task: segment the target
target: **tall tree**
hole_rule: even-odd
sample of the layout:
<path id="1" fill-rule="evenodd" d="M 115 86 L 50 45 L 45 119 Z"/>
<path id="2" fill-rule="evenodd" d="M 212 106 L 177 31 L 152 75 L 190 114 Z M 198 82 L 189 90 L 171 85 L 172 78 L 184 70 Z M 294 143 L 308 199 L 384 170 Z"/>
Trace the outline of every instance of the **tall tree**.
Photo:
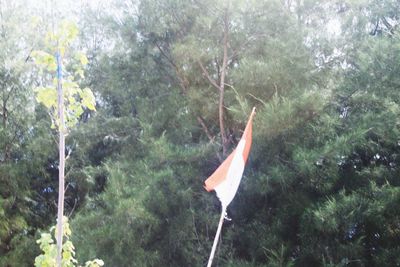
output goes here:
<path id="1" fill-rule="evenodd" d="M 34 218 L 30 210 L 34 202 L 34 193 L 30 186 L 32 176 L 40 172 L 31 166 L 42 163 L 43 157 L 31 158 L 30 155 L 32 142 L 35 136 L 35 128 L 31 126 L 35 119 L 33 115 L 34 105 L 30 88 L 32 82 L 27 71 L 29 67 L 29 56 L 34 44 L 37 40 L 32 33 L 36 23 L 32 19 L 27 20 L 23 19 L 27 14 L 19 2 L 14 3 L 1 1 L 0 6 L 0 89 L 0 201 L 0 256 L 0 265 L 8 266 L 21 256 L 14 252 L 20 241 L 32 234 L 31 222 Z"/>
<path id="2" fill-rule="evenodd" d="M 81 53 L 72 53 L 69 51 L 70 45 L 75 38 L 78 32 L 76 25 L 70 22 L 64 21 L 60 24 L 56 32 L 49 32 L 45 38 L 51 52 L 49 53 L 42 51 L 34 51 L 32 55 L 37 65 L 41 67 L 43 71 L 52 72 L 57 71 L 57 90 L 48 84 L 36 88 L 37 92 L 37 100 L 45 106 L 49 111 L 52 121 L 52 127 L 57 128 L 59 135 L 59 164 L 58 168 L 59 174 L 58 206 L 57 225 L 57 266 L 61 267 L 62 263 L 63 229 L 65 178 L 65 163 L 66 159 L 65 154 L 65 137 L 68 133 L 68 129 L 75 125 L 83 113 L 84 109 L 95 110 L 95 99 L 92 91 L 88 88 L 81 89 L 78 83 L 84 76 L 82 67 L 87 64 L 87 59 L 85 55 Z M 63 61 L 70 64 L 63 70 Z M 69 56 L 68 60 L 62 58 L 67 55 Z M 51 54 L 56 53 L 55 57 Z M 66 78 L 63 79 L 64 74 Z"/>
<path id="3" fill-rule="evenodd" d="M 219 163 L 211 152 L 216 149 L 209 140 L 221 133 L 218 108 L 220 92 L 220 69 L 223 64 L 223 25 L 219 8 L 213 13 L 213 6 L 207 1 L 192 4 L 170 1 L 159 2 L 143 1 L 139 8 L 138 18 L 130 13 L 120 23 L 122 40 L 114 52 L 104 55 L 99 69 L 92 69 L 93 79 L 105 101 L 99 107 L 99 114 L 103 108 L 121 121 L 129 122 L 134 116 L 138 125 L 126 124 L 131 130 L 129 139 L 113 139 L 117 142 L 131 141 L 133 145 L 128 145 L 116 156 L 107 160 L 106 185 L 105 190 L 97 200 L 91 202 L 78 216 L 74 222 L 78 235 L 76 242 L 81 248 L 85 242 L 96 243 L 95 247 L 88 247 L 81 253 L 86 256 L 95 252 L 103 257 L 106 263 L 111 262 L 117 266 L 124 266 L 133 259 L 128 256 L 133 254 L 137 265 L 203 265 L 207 259 L 207 255 L 213 235 L 206 229 L 214 223 L 218 202 L 202 193 L 202 177 L 207 177 Z M 246 110 L 251 102 L 259 104 L 261 117 L 255 124 L 262 132 L 260 140 L 270 140 L 256 158 L 273 158 L 267 147 L 276 142 L 275 151 L 283 141 L 277 142 L 286 133 L 301 132 L 303 125 L 314 121 L 322 111 L 325 103 L 323 96 L 324 88 L 319 82 L 322 78 L 316 72 L 318 67 L 314 64 L 312 54 L 303 43 L 304 33 L 298 28 L 294 15 L 287 11 L 287 7 L 275 1 L 266 1 L 256 5 L 253 9 L 247 4 L 229 6 L 229 42 L 228 53 L 231 57 L 226 67 L 223 98 L 230 111 L 223 116 L 229 126 L 232 145 L 246 121 Z M 228 262 L 239 258 L 247 252 L 246 243 L 237 240 L 231 233 L 223 243 L 219 261 Z M 268 260 L 264 252 L 258 250 L 257 254 L 242 257 L 261 264 Z M 114 236 L 102 242 L 90 242 L 103 235 Z M 206 70 L 217 86 L 213 88 L 201 66 Z M 97 231 L 87 234 L 87 225 L 96 225 Z M 271 249 L 278 247 L 284 242 L 277 238 Z M 266 206 L 263 194 L 255 199 Z M 262 167 L 258 173 L 261 177 L 266 170 Z M 118 227 L 113 227 L 111 221 L 118 221 Z M 178 17 L 175 13 L 178 3 L 180 7 Z M 255 210 L 244 207 L 239 211 Z M 139 237 L 136 232 L 148 233 Z M 265 24 L 271 24 L 271 28 L 264 28 Z M 119 242 L 124 244 L 121 251 Z M 289 251 L 282 256 L 288 257 Z"/>

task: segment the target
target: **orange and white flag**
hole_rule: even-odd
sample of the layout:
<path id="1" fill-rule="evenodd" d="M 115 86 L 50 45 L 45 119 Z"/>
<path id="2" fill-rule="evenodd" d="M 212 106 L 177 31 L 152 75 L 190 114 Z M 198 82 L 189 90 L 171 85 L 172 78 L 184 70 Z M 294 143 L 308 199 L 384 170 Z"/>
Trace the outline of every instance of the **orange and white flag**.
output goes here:
<path id="1" fill-rule="evenodd" d="M 255 113 L 255 107 L 253 110 L 248 121 L 244 132 L 236 148 L 225 160 L 216 170 L 205 182 L 205 190 L 210 191 L 215 190 L 218 197 L 221 203 L 223 208 L 227 207 L 233 199 L 236 193 L 240 183 L 243 173 L 246 161 L 247 161 L 251 146 L 252 142 L 252 120 Z"/>

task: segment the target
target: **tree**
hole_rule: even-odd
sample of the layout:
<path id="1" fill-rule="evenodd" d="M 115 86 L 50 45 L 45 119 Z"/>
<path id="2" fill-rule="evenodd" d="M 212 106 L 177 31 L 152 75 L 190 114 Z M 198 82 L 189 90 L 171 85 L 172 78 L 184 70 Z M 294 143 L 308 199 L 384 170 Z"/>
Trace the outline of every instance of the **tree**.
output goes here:
<path id="1" fill-rule="evenodd" d="M 398 183 L 394 178 L 397 174 L 397 157 L 398 151 L 396 138 L 398 131 L 396 124 L 398 113 L 398 98 L 396 82 L 397 78 L 393 74 L 398 68 L 396 61 L 398 45 L 397 31 L 384 23 L 387 19 L 395 26 L 397 22 L 395 8 L 397 4 L 390 1 L 362 1 L 356 3 L 348 2 L 344 3 L 345 11 L 343 29 L 347 46 L 341 49 L 346 52 L 344 58 L 347 63 L 342 84 L 337 88 L 335 109 L 341 119 L 340 132 L 357 133 L 350 139 L 346 138 L 347 149 L 339 153 L 337 163 L 339 167 L 335 194 L 321 202 L 307 212 L 304 217 L 305 225 L 315 224 L 315 227 L 305 227 L 305 236 L 317 236 L 323 226 L 325 228 L 317 243 L 324 244 L 326 250 L 319 253 L 324 256 L 326 262 L 375 266 L 390 263 L 396 264 L 399 260 L 397 256 L 398 246 L 394 243 L 392 226 L 398 215 L 393 206 L 398 195 Z M 316 246 L 310 246 L 309 259 L 317 250 Z M 310 239 L 305 239 L 305 243 L 317 241 Z M 329 213 L 329 220 L 325 217 Z"/>
<path id="2" fill-rule="evenodd" d="M 78 32 L 77 26 L 69 22 L 65 21 L 60 24 L 59 33 L 47 33 L 46 40 L 51 52 L 56 53 L 56 59 L 49 53 L 42 51 L 35 51 L 32 55 L 37 65 L 49 72 L 53 72 L 57 70 L 57 91 L 51 86 L 41 86 L 37 88 L 37 100 L 44 105 L 49 111 L 52 121 L 52 127 L 57 128 L 59 135 L 59 177 L 57 235 L 57 266 L 61 267 L 62 256 L 63 232 L 64 200 L 65 182 L 64 178 L 65 164 L 65 136 L 69 128 L 76 124 L 86 108 L 90 110 L 95 110 L 95 99 L 93 94 L 89 88 L 80 89 L 77 81 L 84 78 L 82 66 L 87 65 L 87 58 L 83 53 L 67 54 L 70 43 L 74 40 Z M 64 71 L 62 68 L 62 58 L 66 55 L 70 56 L 69 67 Z M 63 81 L 62 78 L 64 74 L 67 78 Z"/>
<path id="3" fill-rule="evenodd" d="M 31 187 L 32 178 L 39 174 L 43 170 L 32 167 L 40 165 L 47 159 L 41 156 L 47 152 L 45 148 L 41 150 L 43 154 L 38 154 L 31 158 L 33 151 L 32 147 L 37 136 L 36 128 L 32 126 L 36 120 L 34 113 L 34 105 L 30 88 L 32 84 L 28 70 L 30 66 L 29 59 L 30 52 L 37 40 L 32 32 L 36 25 L 34 20 L 26 19 L 28 12 L 21 8 L 23 4 L 16 2 L 11 3 L 0 1 L 0 37 L 1 41 L 0 66 L 0 186 L 0 256 L 0 265 L 7 266 L 20 263 L 25 264 L 25 260 L 18 251 L 18 247 L 23 247 L 33 234 L 32 227 L 37 226 L 37 220 L 31 211 L 35 198 L 35 194 Z"/>
<path id="4" fill-rule="evenodd" d="M 203 177 L 207 177 L 219 163 L 213 152 L 216 148 L 210 140 L 219 132 L 219 120 L 218 109 L 219 91 L 210 90 L 210 81 L 201 76 L 202 71 L 197 59 L 204 60 L 208 70 L 216 80 L 218 71 L 214 61 L 213 54 L 221 60 L 220 31 L 211 29 L 207 31 L 198 11 L 207 6 L 209 2 L 197 2 L 193 6 L 181 2 L 180 17 L 185 22 L 177 24 L 173 12 L 178 2 L 164 2 L 142 1 L 138 19 L 129 17 L 121 19 L 121 42 L 113 53 L 108 53 L 101 58 L 99 69 L 92 68 L 92 77 L 105 101 L 97 108 L 125 122 L 130 131 L 125 140 L 120 134 L 114 140 L 123 144 L 125 148 L 106 160 L 105 189 L 99 197 L 90 201 L 73 222 L 76 233 L 76 243 L 84 257 L 95 254 L 101 254 L 105 261 L 121 267 L 133 263 L 139 266 L 163 265 L 200 266 L 206 261 L 213 234 L 207 230 L 214 225 L 219 203 L 204 193 L 201 186 Z M 273 152 L 279 151 L 286 133 L 292 135 L 303 130 L 303 126 L 313 122 L 323 111 L 326 100 L 323 96 L 324 92 L 318 82 L 323 80 L 318 74 L 311 54 L 302 43 L 303 32 L 293 27 L 293 17 L 283 6 L 276 2 L 259 3 L 264 8 L 257 17 L 256 8 L 244 14 L 236 10 L 232 27 L 235 31 L 230 40 L 237 49 L 246 36 L 252 36 L 250 29 L 256 32 L 263 30 L 259 37 L 252 39 L 229 65 L 229 81 L 223 82 L 231 85 L 229 93 L 224 92 L 224 99 L 229 107 L 229 126 L 233 143 L 244 123 L 251 101 L 260 105 L 260 119 L 255 124 L 260 134 L 259 154 L 255 158 L 274 158 L 267 147 L 275 144 Z M 222 244 L 219 262 L 254 261 L 258 264 L 267 263 L 269 254 L 259 250 L 251 254 L 245 242 L 237 240 L 231 229 L 237 225 L 246 229 L 246 223 L 238 219 L 227 229 L 228 235 Z M 249 194 L 253 194 L 255 202 L 266 206 L 263 193 L 258 194 L 255 186 Z M 254 241 L 269 231 L 264 227 L 260 227 L 260 232 L 248 232 Z M 282 248 L 283 241 L 276 237 L 275 242 L 268 248 L 275 253 L 275 248 Z M 243 206 L 239 209 L 233 208 L 233 212 L 249 212 L 256 213 L 257 209 Z M 254 177 L 265 177 L 266 168 L 255 169 Z M 219 22 L 218 17 L 209 10 L 203 14 L 209 16 L 208 20 Z M 285 243 L 283 258 L 289 256 L 292 247 Z M 188 43 L 196 36 L 199 43 Z M 103 235 L 111 238 L 96 242 Z M 249 215 L 257 224 L 263 224 L 259 220 Z M 91 247 L 84 247 L 85 242 L 95 244 Z M 264 24 L 273 24 L 272 28 L 265 29 Z M 207 55 L 207 45 L 214 49 Z M 204 125 L 198 122 L 199 114 Z M 96 230 L 88 233 L 88 227 Z M 127 123 L 136 120 L 138 124 Z M 257 183 L 258 188 L 266 188 Z"/>
<path id="5" fill-rule="evenodd" d="M 35 258 L 35 266 L 39 267 L 44 266 L 56 266 L 56 261 L 57 247 L 54 243 L 51 234 L 46 233 L 42 233 L 40 238 L 37 242 L 40 246 L 43 253 Z M 63 221 L 63 236 L 65 239 L 62 244 L 63 253 L 62 266 L 67 266 L 69 267 L 76 266 L 77 260 L 74 258 L 75 254 L 75 247 L 69 239 L 72 233 L 68 222 L 68 218 L 64 216 Z M 85 267 L 100 267 L 104 265 L 104 261 L 97 259 L 90 261 L 86 261 Z M 53 231 L 55 228 L 53 226 Z"/>

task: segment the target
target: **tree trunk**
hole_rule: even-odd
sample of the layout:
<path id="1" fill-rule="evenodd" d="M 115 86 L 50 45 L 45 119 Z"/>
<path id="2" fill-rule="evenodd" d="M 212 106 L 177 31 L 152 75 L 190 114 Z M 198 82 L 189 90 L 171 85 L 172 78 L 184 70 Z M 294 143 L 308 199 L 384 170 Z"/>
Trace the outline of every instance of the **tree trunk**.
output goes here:
<path id="1" fill-rule="evenodd" d="M 220 76 L 219 93 L 219 122 L 221 137 L 224 158 L 227 154 L 228 144 L 228 139 L 225 131 L 224 118 L 224 94 L 225 84 L 226 72 L 228 60 L 229 33 L 229 26 L 228 15 L 229 5 L 225 10 L 223 21 L 224 25 L 223 34 L 223 59 Z"/>

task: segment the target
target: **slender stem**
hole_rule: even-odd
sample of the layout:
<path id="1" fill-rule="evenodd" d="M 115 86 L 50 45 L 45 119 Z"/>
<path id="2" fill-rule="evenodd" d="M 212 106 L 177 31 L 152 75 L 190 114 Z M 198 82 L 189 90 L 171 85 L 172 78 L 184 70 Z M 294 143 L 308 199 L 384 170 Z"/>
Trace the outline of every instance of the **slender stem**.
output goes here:
<path id="1" fill-rule="evenodd" d="M 203 118 L 201 116 L 197 116 L 197 119 L 200 125 L 202 126 L 203 130 L 206 134 L 210 141 L 211 142 L 215 141 L 214 140 L 214 138 L 208 129 L 208 128 L 205 123 Z"/>
<path id="2" fill-rule="evenodd" d="M 215 253 L 217 245 L 221 231 L 225 215 L 226 209 L 226 207 L 222 207 L 222 210 L 218 226 L 216 234 L 214 240 L 212 248 L 208 262 L 207 267 L 211 267 L 212 265 L 213 260 Z"/>
<path id="3" fill-rule="evenodd" d="M 64 97 L 62 85 L 62 67 L 61 56 L 59 52 L 57 52 L 57 76 L 58 80 L 57 84 L 58 98 L 59 137 L 59 179 L 58 202 L 57 229 L 57 266 L 60 267 L 62 266 L 62 258 L 63 224 L 64 200 L 64 187 L 65 155 L 65 136 L 64 101 Z"/>

